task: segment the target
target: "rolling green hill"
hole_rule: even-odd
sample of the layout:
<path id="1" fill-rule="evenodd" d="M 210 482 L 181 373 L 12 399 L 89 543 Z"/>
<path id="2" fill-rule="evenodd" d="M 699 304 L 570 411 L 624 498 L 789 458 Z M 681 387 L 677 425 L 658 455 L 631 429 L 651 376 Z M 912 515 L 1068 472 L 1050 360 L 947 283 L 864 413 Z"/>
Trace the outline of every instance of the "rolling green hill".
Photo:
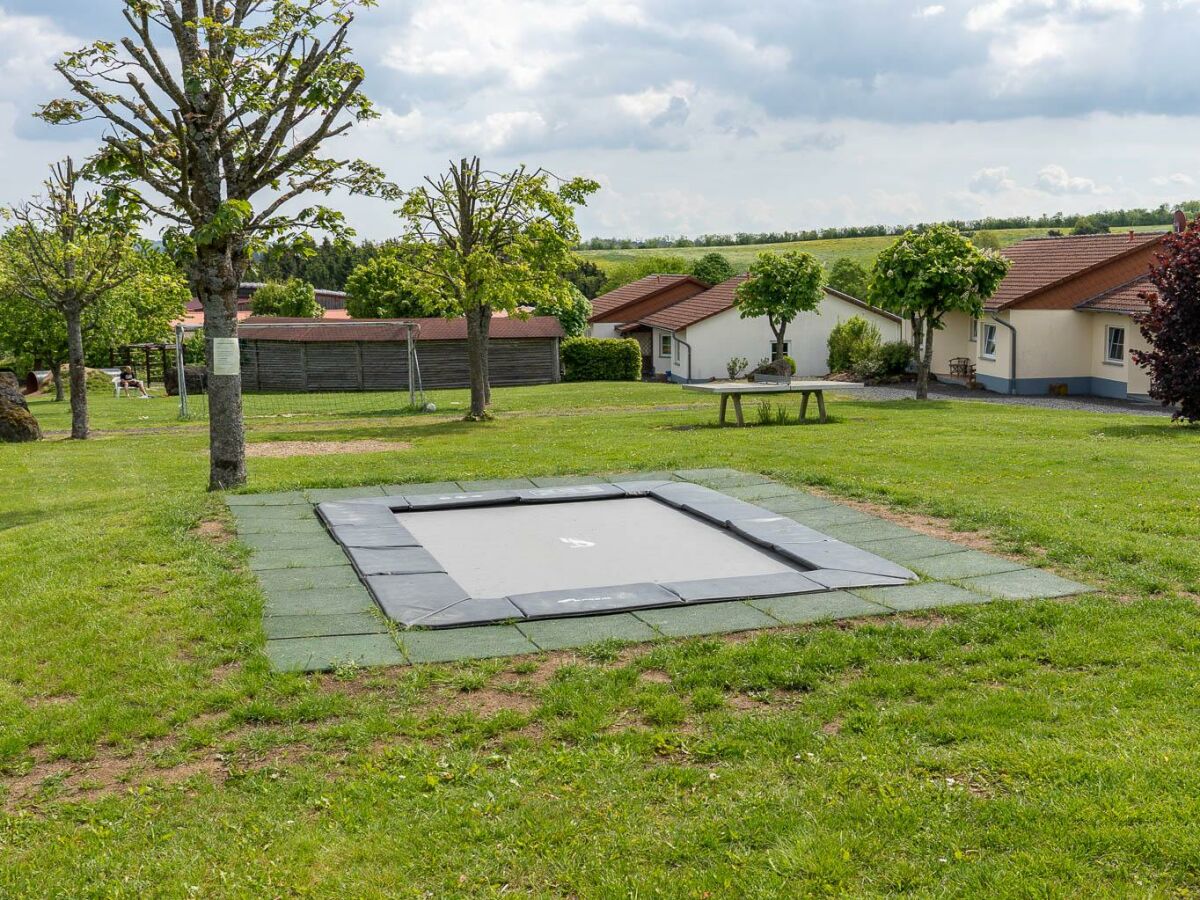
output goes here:
<path id="1" fill-rule="evenodd" d="M 869 268 L 879 252 L 897 239 L 893 236 L 875 237 L 843 238 L 784 243 L 734 246 L 605 250 L 580 251 L 580 255 L 603 267 L 632 260 L 641 255 L 678 256 L 693 259 L 710 252 L 718 252 L 725 256 L 739 272 L 745 271 L 760 251 L 782 251 L 795 249 L 811 253 L 827 268 L 839 257 L 849 257 Z M 1028 237 L 1045 236 L 1048 229 L 1027 228 L 996 230 L 992 232 L 1006 246 Z M 1154 225 L 1133 228 L 1137 231 L 1165 231 L 1168 226 Z"/>

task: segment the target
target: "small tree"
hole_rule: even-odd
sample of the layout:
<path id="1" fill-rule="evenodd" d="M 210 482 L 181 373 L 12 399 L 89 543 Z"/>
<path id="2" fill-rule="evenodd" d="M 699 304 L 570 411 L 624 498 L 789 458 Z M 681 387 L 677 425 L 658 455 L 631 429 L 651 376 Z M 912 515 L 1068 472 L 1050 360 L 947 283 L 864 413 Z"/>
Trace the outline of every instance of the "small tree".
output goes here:
<path id="1" fill-rule="evenodd" d="M 572 290 L 558 302 L 551 305 L 534 307 L 533 314 L 540 316 L 552 316 L 558 319 L 567 337 L 579 337 L 584 335 L 587 327 L 587 321 L 592 313 L 592 302 L 572 285 Z"/>
<path id="2" fill-rule="evenodd" d="M 766 317 L 775 339 L 772 356 L 774 361 L 784 357 L 784 342 L 787 327 L 799 313 L 817 310 L 823 298 L 824 272 L 819 262 L 810 254 L 798 251 L 788 251 L 781 254 L 765 252 L 759 254 L 749 270 L 749 279 L 737 287 L 735 302 L 741 318 Z"/>
<path id="3" fill-rule="evenodd" d="M 269 282 L 258 287 L 254 292 L 250 301 L 251 313 L 256 316 L 264 316 L 310 318 L 322 318 L 325 310 L 316 300 L 315 291 L 312 285 L 297 278 L 290 278 L 284 282 Z"/>
<path id="4" fill-rule="evenodd" d="M 452 309 L 443 302 L 431 302 L 430 298 L 421 295 L 412 286 L 410 273 L 401 262 L 396 249 L 391 249 L 359 265 L 350 274 L 346 282 L 348 314 L 354 318 L 416 318 L 447 315 Z"/>
<path id="5" fill-rule="evenodd" d="M 694 262 L 691 273 L 695 278 L 709 285 L 715 285 L 723 282 L 733 277 L 736 273 L 734 267 L 724 255 L 716 252 L 711 252 L 703 255 Z"/>
<path id="6" fill-rule="evenodd" d="M 7 217 L 17 223 L 4 243 L 5 252 L 0 261 L 7 290 L 34 305 L 57 312 L 64 318 L 71 390 L 72 439 L 86 439 L 89 433 L 83 324 L 86 312 L 137 273 L 132 263 L 132 233 L 141 218 L 136 205 L 123 203 L 115 194 L 79 193 L 79 175 L 70 158 L 52 167 L 45 195 L 6 210 Z"/>
<path id="7" fill-rule="evenodd" d="M 834 289 L 860 300 L 867 297 L 869 283 L 869 274 L 867 269 L 859 263 L 848 257 L 841 257 L 835 261 L 829 271 L 828 285 Z"/>
<path id="8" fill-rule="evenodd" d="M 870 295 L 873 303 L 905 317 L 911 325 L 914 356 L 917 364 L 916 398 L 926 400 L 933 354 L 934 332 L 944 328 L 944 317 L 950 312 L 961 312 L 978 319 L 983 313 L 984 303 L 999 286 L 1011 263 L 996 251 L 980 250 L 953 228 L 942 224 L 918 234 L 908 232 L 878 255 L 873 269 Z"/>
<path id="9" fill-rule="evenodd" d="M 1152 347 L 1147 351 L 1131 351 L 1134 362 L 1148 371 L 1151 378 L 1150 395 L 1164 404 L 1179 406 L 1172 418 L 1193 423 L 1200 422 L 1200 219 L 1192 222 L 1183 233 L 1167 235 L 1149 276 L 1157 289 L 1156 294 L 1148 294 L 1151 308 L 1145 313 L 1134 318 L 1142 334 Z"/>
<path id="10" fill-rule="evenodd" d="M 607 279 L 605 271 L 589 260 L 581 258 L 576 258 L 576 266 L 567 272 L 565 276 L 583 295 L 586 299 L 591 300 L 602 293 Z"/>
<path id="11" fill-rule="evenodd" d="M 400 213 L 406 225 L 406 241 L 400 259 L 417 293 L 466 317 L 471 403 L 468 419 L 486 419 L 490 395 L 488 371 L 488 334 L 493 311 L 519 312 L 522 307 L 552 308 L 569 303 L 575 289 L 563 276 L 575 265 L 570 249 L 579 241 L 573 210 L 600 186 L 593 180 L 578 178 L 561 182 L 542 169 L 530 172 L 523 166 L 507 174 L 483 170 L 478 158 L 463 159 L 446 173 L 407 193 Z"/>
<path id="12" fill-rule="evenodd" d="M 831 331 L 827 340 L 828 354 L 827 364 L 830 372 L 836 373 L 854 371 L 856 366 L 879 347 L 883 341 L 878 328 L 863 317 L 855 315 L 835 326 Z"/>
<path id="13" fill-rule="evenodd" d="M 245 483 L 245 446 L 240 374 L 213 371 L 213 341 L 237 339 L 237 292 L 256 246 L 281 235 L 313 227 L 342 238 L 349 233 L 340 214 L 315 203 L 288 213 L 288 203 L 310 193 L 327 194 L 334 190 L 387 195 L 390 189 L 378 169 L 363 162 L 321 155 L 326 141 L 376 114 L 360 89 L 365 74 L 353 58 L 347 37 L 356 9 L 375 4 L 373 0 L 121 0 L 122 14 L 130 32 L 118 41 L 100 40 L 64 56 L 57 65 L 75 97 L 48 102 L 38 114 L 52 124 L 101 119 L 109 128 L 95 166 L 110 184 L 141 200 L 169 225 L 163 239 L 186 268 L 192 290 L 202 305 L 210 371 L 208 377 L 210 490 L 232 487 Z"/>

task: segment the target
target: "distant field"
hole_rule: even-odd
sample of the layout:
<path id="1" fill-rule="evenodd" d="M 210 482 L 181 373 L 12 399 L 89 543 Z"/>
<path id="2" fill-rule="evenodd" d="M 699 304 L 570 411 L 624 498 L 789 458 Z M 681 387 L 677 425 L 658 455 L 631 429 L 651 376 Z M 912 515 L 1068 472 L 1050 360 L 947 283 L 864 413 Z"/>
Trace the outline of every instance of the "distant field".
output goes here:
<path id="1" fill-rule="evenodd" d="M 582 255 L 602 266 L 631 260 L 640 255 L 677 255 L 692 259 L 709 252 L 718 252 L 726 256 L 738 271 L 745 271 L 758 253 L 765 251 L 779 251 L 798 249 L 813 254 L 827 268 L 838 258 L 849 257 L 866 266 L 870 266 L 879 252 L 896 240 L 894 236 L 832 239 L 798 242 L 720 247 L 662 248 L 640 250 L 607 250 L 581 251 Z M 1002 245 L 1006 246 L 1028 237 L 1046 236 L 1048 229 L 1027 228 L 994 230 Z M 1151 231 L 1168 230 L 1168 225 L 1135 227 L 1135 231 Z"/>

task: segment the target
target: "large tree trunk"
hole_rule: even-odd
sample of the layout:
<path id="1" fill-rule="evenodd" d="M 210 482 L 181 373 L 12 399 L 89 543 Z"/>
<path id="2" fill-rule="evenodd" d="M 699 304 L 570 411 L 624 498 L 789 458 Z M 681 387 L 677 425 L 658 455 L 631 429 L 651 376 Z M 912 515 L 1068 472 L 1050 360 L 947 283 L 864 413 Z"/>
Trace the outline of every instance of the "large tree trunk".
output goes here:
<path id="1" fill-rule="evenodd" d="M 87 382 L 81 322 L 82 310 L 77 304 L 70 304 L 64 310 L 66 319 L 71 396 L 70 400 L 72 417 L 71 438 L 81 440 L 87 439 L 89 435 Z"/>
<path id="2" fill-rule="evenodd" d="M 930 360 L 932 355 L 932 345 L 931 340 L 926 346 L 926 335 L 931 332 L 923 318 L 913 316 L 911 320 L 913 331 L 913 357 L 917 367 L 916 399 L 923 400 L 928 398 L 928 377 Z"/>
<path id="3" fill-rule="evenodd" d="M 487 406 L 490 400 L 490 388 L 488 382 L 488 336 L 491 314 L 490 307 L 483 304 L 469 308 L 466 312 L 467 328 L 467 348 L 471 401 L 469 418 L 476 420 L 487 418 Z"/>
<path id="4" fill-rule="evenodd" d="M 192 282 L 198 298 L 203 305 L 208 373 L 207 389 L 210 432 L 210 490 L 222 490 L 242 485 L 246 483 L 244 425 L 240 375 L 215 375 L 213 364 L 213 338 L 237 338 L 237 297 L 240 275 L 228 249 L 201 248 L 194 266 Z"/>

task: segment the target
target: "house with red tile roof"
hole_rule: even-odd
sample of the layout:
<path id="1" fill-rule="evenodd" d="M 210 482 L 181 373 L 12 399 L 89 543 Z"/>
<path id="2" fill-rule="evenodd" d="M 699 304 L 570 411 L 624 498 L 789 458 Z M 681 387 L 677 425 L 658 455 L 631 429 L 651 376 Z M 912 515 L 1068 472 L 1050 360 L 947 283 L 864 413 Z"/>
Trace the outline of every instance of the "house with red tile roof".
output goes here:
<path id="1" fill-rule="evenodd" d="M 965 359 L 975 369 L 975 379 L 989 390 L 1005 393 L 1042 394 L 1053 392 L 1136 399 L 1148 396 L 1149 376 L 1132 362 L 1130 351 L 1147 347 L 1131 317 L 1147 308 L 1149 301 L 1142 296 L 1153 291 L 1147 275 L 1165 233 L 1131 233 L 1025 239 L 1002 251 L 1013 263 L 998 291 L 986 302 L 984 315 L 979 321 L 958 313 L 947 316 L 944 330 L 936 334 L 933 371 L 941 377 L 952 377 L 961 367 L 952 361 Z"/>
<path id="2" fill-rule="evenodd" d="M 625 319 L 614 328 L 616 336 L 637 337 L 643 348 L 643 369 L 646 374 L 664 375 L 674 382 L 703 381 L 728 378 L 728 362 L 735 357 L 746 359 L 751 367 L 771 356 L 774 337 L 765 317 L 742 318 L 735 305 L 737 287 L 749 277 L 739 274 L 717 285 L 694 292 L 689 291 L 668 303 L 659 298 L 648 304 L 642 299 L 630 299 L 638 313 L 636 317 L 625 308 L 605 305 L 590 321 Z M 837 324 L 856 315 L 867 319 L 879 329 L 884 340 L 901 340 L 902 320 L 897 316 L 868 305 L 848 295 L 826 287 L 824 298 L 816 311 L 799 315 L 787 328 L 784 351 L 795 361 L 799 375 L 827 375 L 828 335 Z"/>

